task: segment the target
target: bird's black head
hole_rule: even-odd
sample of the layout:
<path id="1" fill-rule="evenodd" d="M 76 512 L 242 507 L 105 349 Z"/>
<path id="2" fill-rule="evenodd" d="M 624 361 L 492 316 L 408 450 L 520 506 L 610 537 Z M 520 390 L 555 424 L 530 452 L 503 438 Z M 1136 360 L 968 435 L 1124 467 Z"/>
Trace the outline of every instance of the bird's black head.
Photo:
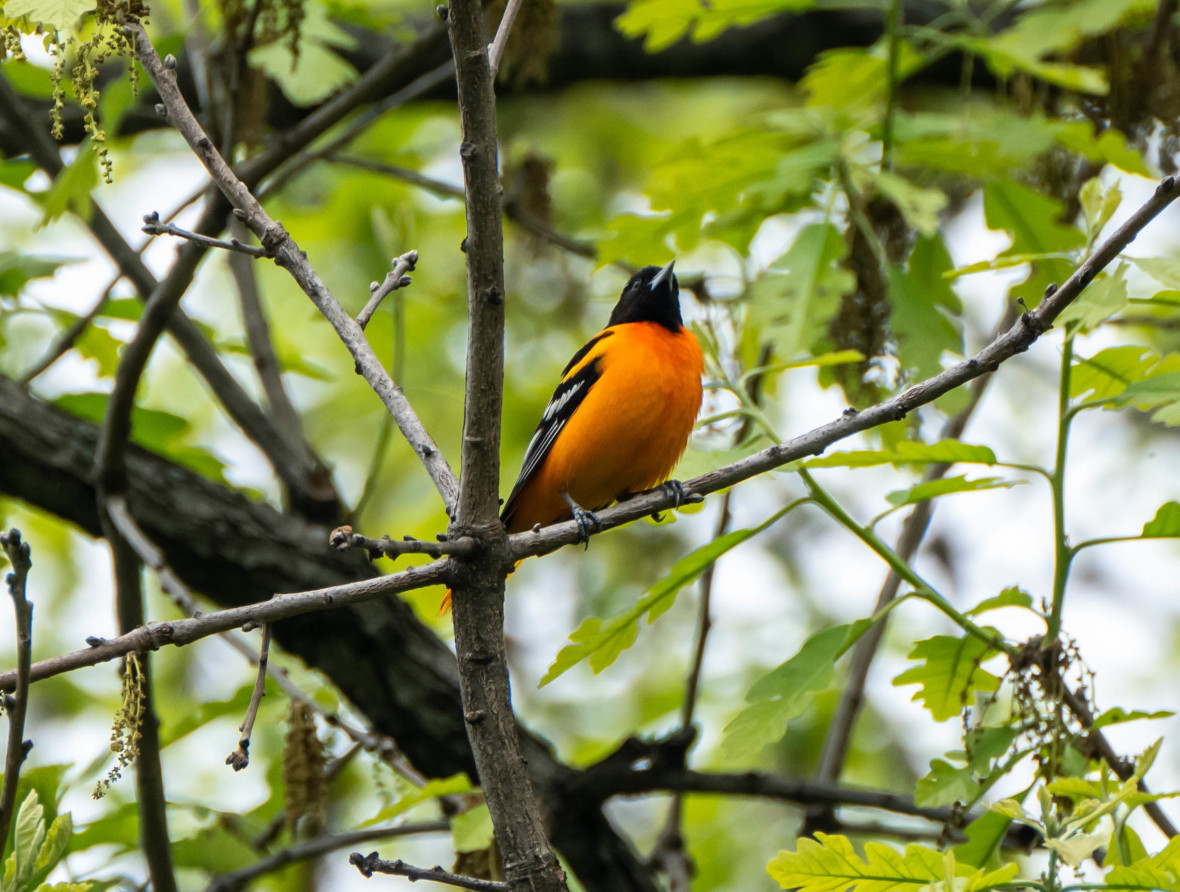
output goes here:
<path id="1" fill-rule="evenodd" d="M 674 274 L 672 261 L 664 267 L 646 266 L 631 277 L 609 319 L 608 326 L 637 322 L 655 322 L 676 333 L 682 328 L 682 319 L 680 311 L 678 282 Z"/>

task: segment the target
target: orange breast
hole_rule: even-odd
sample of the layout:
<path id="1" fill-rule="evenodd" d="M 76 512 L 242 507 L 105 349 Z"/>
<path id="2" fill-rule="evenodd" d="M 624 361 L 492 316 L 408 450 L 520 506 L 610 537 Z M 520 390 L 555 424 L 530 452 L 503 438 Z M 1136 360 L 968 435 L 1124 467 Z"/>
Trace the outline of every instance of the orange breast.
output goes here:
<path id="1" fill-rule="evenodd" d="M 599 367 L 600 376 L 558 437 L 552 449 L 529 483 L 518 495 L 509 532 L 516 532 L 568 518 L 571 512 L 560 494 L 565 491 L 582 507 L 596 511 L 622 496 L 649 489 L 666 480 L 685 448 L 701 404 L 703 359 L 696 337 L 685 327 L 675 334 L 657 323 L 641 322 L 616 326 L 611 337 L 605 339 Z"/>

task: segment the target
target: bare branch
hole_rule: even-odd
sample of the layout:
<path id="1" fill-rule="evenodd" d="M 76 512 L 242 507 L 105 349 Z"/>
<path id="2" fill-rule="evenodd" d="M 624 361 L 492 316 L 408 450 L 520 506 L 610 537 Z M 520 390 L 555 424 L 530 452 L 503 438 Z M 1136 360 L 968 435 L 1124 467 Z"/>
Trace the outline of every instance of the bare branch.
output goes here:
<path id="1" fill-rule="evenodd" d="M 166 800 L 160 755 L 159 727 L 155 711 L 149 657 L 144 652 L 135 663 L 137 669 L 136 692 L 140 704 L 133 733 L 134 745 L 136 801 L 139 809 L 138 836 L 152 888 L 161 892 L 177 892 L 168 827 Z M 116 616 L 120 632 L 126 633 L 143 626 L 142 563 L 103 507 L 100 500 L 99 512 L 105 538 L 110 548 L 114 579 Z M 125 662 L 123 672 L 131 671 L 131 666 Z"/>
<path id="2" fill-rule="evenodd" d="M 308 262 L 306 257 L 282 226 L 269 217 L 243 181 L 238 178 L 206 136 L 182 97 L 176 83 L 175 60 L 170 57 L 167 64 L 159 58 L 141 24 L 136 22 L 126 28 L 133 40 L 137 54 L 160 94 L 169 118 L 204 165 L 217 185 L 235 207 L 235 213 L 258 237 L 262 245 L 295 279 L 336 331 L 356 361 L 358 370 L 382 400 L 431 476 L 449 514 L 453 512 L 459 486 L 454 474 L 398 385 L 394 383 L 377 358 L 359 326 L 348 316 Z"/>
<path id="3" fill-rule="evenodd" d="M 274 423 L 284 437 L 299 443 L 307 443 L 301 420 L 283 383 L 282 372 L 272 341 L 270 328 L 258 289 L 257 275 L 252 260 L 237 252 L 231 252 L 226 259 L 235 282 L 246 338 L 256 373 L 265 393 L 267 406 L 272 415 Z M 236 218 L 230 221 L 230 231 L 236 236 L 246 237 L 247 230 Z M 257 15 L 258 4 L 251 7 L 251 18 Z"/>
<path id="4" fill-rule="evenodd" d="M 30 681 L 31 657 L 31 636 L 33 608 L 26 595 L 27 576 L 32 564 L 30 546 L 22 541 L 20 531 L 14 528 L 5 533 L 0 533 L 0 545 L 13 568 L 5 579 L 14 608 L 16 631 L 17 657 L 15 693 L 4 698 L 4 709 L 8 716 L 8 731 L 4 765 L 3 787 L 0 791 L 0 856 L 4 850 L 15 813 L 17 788 L 21 767 L 32 744 L 23 739 Z"/>
<path id="5" fill-rule="evenodd" d="M 88 311 L 73 322 L 66 330 L 61 333 L 44 357 L 19 376 L 18 382 L 23 385 L 28 384 L 47 370 L 69 351 L 106 305 L 114 288 L 122 278 L 122 274 L 118 272 L 103 290 L 99 298 Z"/>
<path id="6" fill-rule="evenodd" d="M 271 600 L 215 612 L 188 619 L 149 623 L 111 639 L 91 638 L 89 648 L 41 661 L 32 666 L 30 680 L 35 682 L 80 668 L 110 661 L 132 652 L 145 652 L 165 646 L 184 646 L 209 636 L 241 627 L 249 623 L 271 623 L 282 619 L 339 606 L 361 603 L 399 592 L 445 582 L 451 567 L 445 560 L 419 567 L 413 567 L 391 575 L 304 592 L 277 595 Z M 13 691 L 16 681 L 16 670 L 0 673 L 0 691 Z"/>
<path id="7" fill-rule="evenodd" d="M 501 62 L 512 27 L 523 3 L 523 0 L 508 0 L 493 42 L 488 49 L 490 77 L 494 81 L 498 73 Z"/>
<path id="8" fill-rule="evenodd" d="M 252 731 L 265 690 L 265 683 L 267 678 L 271 637 L 271 624 L 263 624 L 262 629 L 261 641 L 257 663 L 258 672 L 245 718 L 240 728 L 241 735 L 237 749 L 226 758 L 226 764 L 231 766 L 235 772 L 243 770 L 249 763 L 249 748 Z"/>
<path id="9" fill-rule="evenodd" d="M 473 554 L 478 544 L 476 540 L 470 537 L 460 537 L 455 539 L 443 538 L 436 542 L 423 541 L 406 535 L 401 541 L 394 541 L 387 535 L 378 540 L 353 533 L 351 527 L 346 525 L 333 530 L 329 538 L 329 544 L 338 550 L 344 550 L 350 548 L 364 548 L 371 556 L 382 556 L 394 558 L 407 554 L 425 554 L 435 557 L 440 557 L 448 555 L 467 556 Z"/>
<path id="10" fill-rule="evenodd" d="M 244 434 L 258 446 L 288 490 L 292 503 L 311 518 L 329 514 L 334 521 L 338 514 L 338 498 L 321 463 L 305 442 L 292 441 L 280 434 L 221 361 L 213 347 L 179 307 L 175 307 L 167 326 L 171 335 Z M 161 288 L 159 282 L 95 201 L 86 226 L 144 300 Z M 35 162 L 51 177 L 57 177 L 64 167 L 56 145 L 46 131 L 30 120 L 20 100 L 5 77 L 0 72 L 0 113 L 26 141 L 26 146 Z M 178 260 L 167 276 L 168 288 L 182 293 L 188 286 L 205 249 L 192 243 L 179 253 Z M 201 233 L 220 226 L 226 211 L 216 203 L 207 208 L 196 228 Z M 262 156 L 252 160 L 251 170 L 258 170 L 263 163 Z"/>
<path id="11" fill-rule="evenodd" d="M 850 660 L 848 678 L 828 729 L 816 774 L 820 781 L 836 782 L 842 772 L 854 725 L 862 704 L 869 671 L 889 621 L 887 614 L 882 621 L 876 623 L 854 647 Z M 918 504 L 903 522 L 895 548 L 900 559 L 907 562 L 913 557 L 926 533 L 935 507 L 935 500 L 928 500 Z M 991 378 L 982 377 L 972 383 L 968 403 L 945 424 L 940 434 L 942 438 L 959 439 L 979 404 Z M 901 583 L 901 577 L 891 570 L 882 584 L 873 612 L 877 613 L 897 596 Z M 952 465 L 938 464 L 927 468 L 922 480 L 928 482 L 942 478 Z M 1008 308 L 995 330 L 996 336 L 1015 322 L 1016 308 L 1014 304 Z M 808 820 L 824 819 L 817 814 L 808 815 Z"/>
<path id="12" fill-rule="evenodd" d="M 1083 262 L 1059 289 L 1051 286 L 1036 309 L 1023 313 L 1011 327 L 973 356 L 891 398 L 863 410 L 847 409 L 839 418 L 806 433 L 684 483 L 685 494 L 705 495 L 731 486 L 756 475 L 825 451 L 828 447 L 853 434 L 905 417 L 911 412 L 966 383 L 997 370 L 1002 363 L 1025 351 L 1052 327 L 1054 320 L 1118 254 L 1132 242 L 1139 232 L 1180 195 L 1174 177 L 1166 177 L 1157 187 L 1153 195 Z M 585 538 L 574 521 L 564 521 L 534 533 L 525 532 L 509 537 L 512 560 L 545 554 Z M 673 507 L 675 499 L 658 488 L 596 513 L 603 531 Z"/>
<path id="13" fill-rule="evenodd" d="M 465 194 L 462 188 L 425 175 L 408 168 L 354 156 L 330 153 L 326 155 L 332 162 L 398 179 L 415 185 L 437 196 L 463 199 Z M 589 259 L 597 258 L 597 251 L 593 243 L 573 238 L 557 231 L 538 218 L 521 210 L 517 202 L 505 201 L 502 208 L 504 215 L 520 227 L 569 253 Z M 635 271 L 632 266 L 622 261 L 615 261 L 614 265 L 630 273 Z M 690 287 L 685 281 L 680 284 L 682 288 Z"/>
<path id="14" fill-rule="evenodd" d="M 375 828 L 335 835 L 326 835 L 314 838 L 282 850 L 249 866 L 215 878 L 207 888 L 207 892 L 237 892 L 259 877 L 295 863 L 312 859 L 333 851 L 375 841 L 411 835 L 449 832 L 449 824 L 446 820 L 388 827 Z"/>
<path id="15" fill-rule="evenodd" d="M 372 852 L 366 857 L 355 851 L 349 858 L 349 863 L 356 867 L 363 876 L 370 878 L 375 873 L 408 877 L 411 882 L 425 880 L 479 892 L 508 892 L 510 887 L 508 883 L 462 876 L 447 872 L 440 865 L 428 869 L 405 864 L 401 859 L 392 862 L 381 860 L 377 852 Z"/>
<path id="16" fill-rule="evenodd" d="M 259 193 L 260 198 L 265 198 L 282 188 L 295 176 L 316 161 L 326 158 L 349 144 L 389 111 L 406 103 L 453 79 L 454 73 L 454 63 L 449 59 L 357 116 L 342 127 L 339 132 L 317 149 L 303 151 L 292 156 L 265 185 Z"/>
<path id="17" fill-rule="evenodd" d="M 519 742 L 520 732 L 512 708 L 504 639 L 504 580 L 510 568 L 505 531 L 498 517 L 500 422 L 503 395 L 504 289 L 502 217 L 499 185 L 496 104 L 487 55 L 484 17 L 480 0 L 450 0 L 447 18 L 455 63 L 462 137 L 459 153 L 463 168 L 467 230 L 464 246 L 467 261 L 468 333 L 462 457 L 457 507 L 449 533 L 454 537 L 471 536 L 480 540 L 481 550 L 473 559 L 454 558 L 452 613 L 461 692 L 468 736 L 510 887 L 515 892 L 557 892 L 568 889 L 565 876 L 548 839 Z"/>
<path id="18" fill-rule="evenodd" d="M 362 330 L 366 327 L 372 316 L 387 295 L 398 289 L 409 286 L 413 280 L 406 273 L 413 271 L 418 259 L 418 251 L 412 250 L 395 259 L 391 270 L 386 276 L 382 283 L 373 283 L 370 288 L 371 292 L 371 297 L 355 320 Z"/>
<path id="19" fill-rule="evenodd" d="M 158 212 L 153 211 L 143 216 L 144 224 L 140 229 L 151 236 L 170 235 L 194 242 L 207 248 L 217 248 L 240 253 L 256 258 L 263 258 L 269 256 L 264 248 L 244 244 L 235 238 L 228 241 L 207 236 L 184 229 L 173 223 L 162 223 Z"/>

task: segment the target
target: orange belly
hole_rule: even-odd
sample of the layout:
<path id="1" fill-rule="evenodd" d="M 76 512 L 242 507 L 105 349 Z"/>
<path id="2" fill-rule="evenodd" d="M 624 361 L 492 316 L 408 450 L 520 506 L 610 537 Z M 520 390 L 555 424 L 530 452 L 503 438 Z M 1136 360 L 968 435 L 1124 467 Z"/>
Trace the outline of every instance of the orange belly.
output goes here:
<path id="1" fill-rule="evenodd" d="M 646 490 L 666 480 L 686 446 L 701 404 L 703 359 L 695 338 L 686 328 L 675 334 L 653 322 L 626 324 L 626 343 L 613 343 L 600 359 L 600 377 L 559 435 L 549 454 L 517 497 L 509 532 L 516 532 L 570 518 L 570 509 L 560 494 L 566 491 L 578 505 L 594 511 L 622 497 Z"/>

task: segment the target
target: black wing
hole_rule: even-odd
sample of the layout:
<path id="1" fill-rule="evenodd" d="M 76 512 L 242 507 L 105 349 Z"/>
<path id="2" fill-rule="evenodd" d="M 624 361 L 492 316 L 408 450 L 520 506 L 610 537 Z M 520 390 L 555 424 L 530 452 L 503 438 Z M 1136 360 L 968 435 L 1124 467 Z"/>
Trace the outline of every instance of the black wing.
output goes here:
<path id="1" fill-rule="evenodd" d="M 561 431 L 585 398 L 590 389 L 600 376 L 599 359 L 595 358 L 570 376 L 569 370 L 578 365 L 598 342 L 614 333 L 607 331 L 596 336 L 575 354 L 563 373 L 564 377 L 551 398 L 543 413 L 539 424 L 526 450 L 519 476 L 502 510 L 501 519 L 506 524 L 510 521 L 516 496 L 544 461 Z"/>

